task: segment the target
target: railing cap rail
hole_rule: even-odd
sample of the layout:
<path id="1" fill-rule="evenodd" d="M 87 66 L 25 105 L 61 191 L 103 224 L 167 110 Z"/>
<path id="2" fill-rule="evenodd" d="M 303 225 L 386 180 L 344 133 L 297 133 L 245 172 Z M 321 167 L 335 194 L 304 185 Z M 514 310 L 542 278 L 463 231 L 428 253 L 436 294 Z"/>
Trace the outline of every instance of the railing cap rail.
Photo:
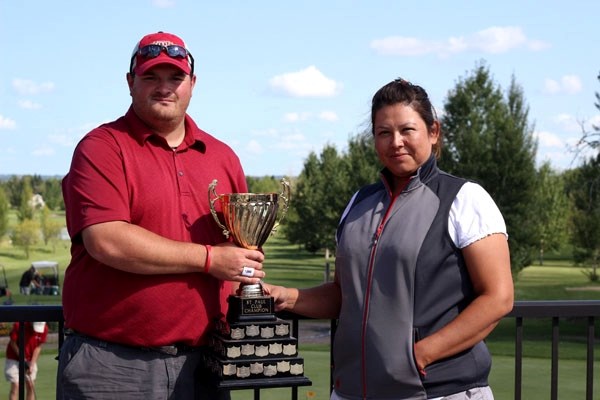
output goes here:
<path id="1" fill-rule="evenodd" d="M 49 321 L 63 321 L 63 312 L 62 305 L 1 305 L 0 322 L 27 321 L 34 321 L 38 320 Z"/>
<path id="2" fill-rule="evenodd" d="M 600 316 L 600 300 L 553 300 L 541 301 L 538 300 L 534 301 L 516 301 L 512 310 L 506 317 L 548 318 L 549 317 L 596 317 Z"/>

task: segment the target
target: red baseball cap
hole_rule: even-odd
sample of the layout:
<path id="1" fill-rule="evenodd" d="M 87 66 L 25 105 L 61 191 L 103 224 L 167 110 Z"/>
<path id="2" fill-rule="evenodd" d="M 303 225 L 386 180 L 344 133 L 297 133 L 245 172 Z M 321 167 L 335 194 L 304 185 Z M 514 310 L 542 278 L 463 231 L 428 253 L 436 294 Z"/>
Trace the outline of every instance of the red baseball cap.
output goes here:
<path id="1" fill-rule="evenodd" d="M 187 74 L 191 74 L 192 68 L 193 60 L 183 40 L 179 37 L 173 34 L 160 31 L 159 32 L 146 35 L 136 44 L 131 57 L 130 72 L 140 75 L 144 73 L 149 69 L 160 64 L 169 64 L 177 67 Z M 187 55 L 186 57 L 178 56 L 170 56 L 167 51 L 161 50 L 157 56 L 147 55 L 141 55 L 140 50 L 149 45 L 170 46 L 179 46 L 184 50 Z"/>

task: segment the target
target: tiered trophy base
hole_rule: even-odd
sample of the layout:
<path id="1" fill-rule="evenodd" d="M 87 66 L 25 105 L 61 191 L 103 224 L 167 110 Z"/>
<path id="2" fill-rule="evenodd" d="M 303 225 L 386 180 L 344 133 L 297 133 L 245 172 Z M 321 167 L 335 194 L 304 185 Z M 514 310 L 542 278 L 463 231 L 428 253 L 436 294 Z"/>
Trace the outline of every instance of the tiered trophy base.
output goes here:
<path id="1" fill-rule="evenodd" d="M 212 373 L 214 381 L 219 388 L 240 389 L 247 389 L 261 387 L 283 387 L 312 385 L 311 381 L 304 375 L 304 359 L 298 356 L 297 339 L 290 335 L 290 323 L 272 315 L 261 321 L 256 320 L 231 322 L 222 319 L 217 322 L 216 331 L 211 338 L 211 344 L 212 352 L 207 355 L 207 363 Z"/>

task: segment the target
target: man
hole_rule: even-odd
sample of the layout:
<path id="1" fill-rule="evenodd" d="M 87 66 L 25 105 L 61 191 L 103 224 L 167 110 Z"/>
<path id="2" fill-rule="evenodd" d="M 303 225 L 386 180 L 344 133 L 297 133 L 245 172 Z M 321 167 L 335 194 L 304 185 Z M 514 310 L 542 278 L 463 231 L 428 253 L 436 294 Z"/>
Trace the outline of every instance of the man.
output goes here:
<path id="1" fill-rule="evenodd" d="M 207 187 L 216 178 L 222 193 L 247 192 L 245 177 L 238 158 L 228 146 L 200 129 L 186 112 L 196 80 L 193 57 L 181 38 L 169 33 L 159 32 L 144 36 L 134 48 L 126 78 L 133 103 L 124 116 L 89 132 L 75 150 L 70 170 L 63 180 L 67 225 L 72 242 L 72 259 L 66 271 L 63 288 L 63 309 L 68 335 L 60 352 L 57 387 L 58 398 L 125 399 L 173 398 L 182 399 L 207 399 L 228 398 L 228 393 L 214 394 L 202 382 L 202 353 L 212 321 L 226 314 L 226 299 L 240 283 L 258 283 L 265 275 L 262 269 L 263 253 L 227 244 L 211 214 Z M 252 269 L 250 276 L 241 276 L 244 267 Z"/>
<path id="2" fill-rule="evenodd" d="M 25 322 L 25 352 L 24 356 L 25 364 L 26 400 L 35 400 L 35 382 L 38 370 L 37 361 L 42 349 L 42 344 L 46 342 L 48 332 L 48 328 L 45 322 Z M 6 379 L 11 385 L 9 395 L 9 400 L 17 400 L 19 395 L 19 347 L 18 343 L 19 327 L 19 322 L 15 322 L 9 335 L 10 339 L 6 349 L 5 374 Z"/>
<path id="3" fill-rule="evenodd" d="M 24 272 L 21 277 L 19 285 L 20 285 L 20 293 L 26 295 L 31 295 L 31 289 L 34 288 L 37 290 L 41 287 L 39 281 L 39 272 L 32 266 Z"/>

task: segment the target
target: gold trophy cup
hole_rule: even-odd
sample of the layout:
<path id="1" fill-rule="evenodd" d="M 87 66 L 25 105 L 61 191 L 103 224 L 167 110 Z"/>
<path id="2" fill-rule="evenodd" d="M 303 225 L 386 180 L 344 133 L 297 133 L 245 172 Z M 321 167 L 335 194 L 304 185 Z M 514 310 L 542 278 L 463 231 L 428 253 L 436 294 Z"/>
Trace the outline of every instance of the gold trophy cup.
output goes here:
<path id="1" fill-rule="evenodd" d="M 230 236 L 238 246 L 255 250 L 261 248 L 270 235 L 274 234 L 287 211 L 290 199 L 290 185 L 285 179 L 281 179 L 282 189 L 281 193 L 233 193 L 220 195 L 216 193 L 217 180 L 216 179 L 209 185 L 208 196 L 211 213 L 226 238 Z M 231 322 L 258 319 L 275 319 L 273 298 L 265 295 L 262 286 L 259 282 L 258 284 L 241 284 L 237 294 L 229 297 L 229 310 L 226 318 Z M 218 200 L 223 214 L 224 224 L 220 220 L 215 207 Z"/>
<path id="2" fill-rule="evenodd" d="M 304 359 L 298 355 L 298 340 L 293 335 L 291 323 L 278 318 L 274 312 L 274 301 L 271 296 L 265 295 L 261 283 L 241 285 L 236 294 L 228 297 L 229 306 L 225 320 L 220 317 L 215 323 L 215 330 L 210 339 L 211 351 L 205 354 L 206 362 L 219 388 L 255 389 L 261 387 L 305 386 L 312 383 L 304 374 Z M 260 249 L 270 235 L 274 233 L 287 211 L 290 199 L 290 187 L 287 181 L 282 180 L 282 193 L 235 193 L 218 195 L 216 192 L 217 180 L 213 180 L 208 189 L 209 203 L 212 215 L 226 238 L 231 237 L 238 246 L 250 249 Z M 224 223 L 219 218 L 215 205 L 219 201 Z"/>

